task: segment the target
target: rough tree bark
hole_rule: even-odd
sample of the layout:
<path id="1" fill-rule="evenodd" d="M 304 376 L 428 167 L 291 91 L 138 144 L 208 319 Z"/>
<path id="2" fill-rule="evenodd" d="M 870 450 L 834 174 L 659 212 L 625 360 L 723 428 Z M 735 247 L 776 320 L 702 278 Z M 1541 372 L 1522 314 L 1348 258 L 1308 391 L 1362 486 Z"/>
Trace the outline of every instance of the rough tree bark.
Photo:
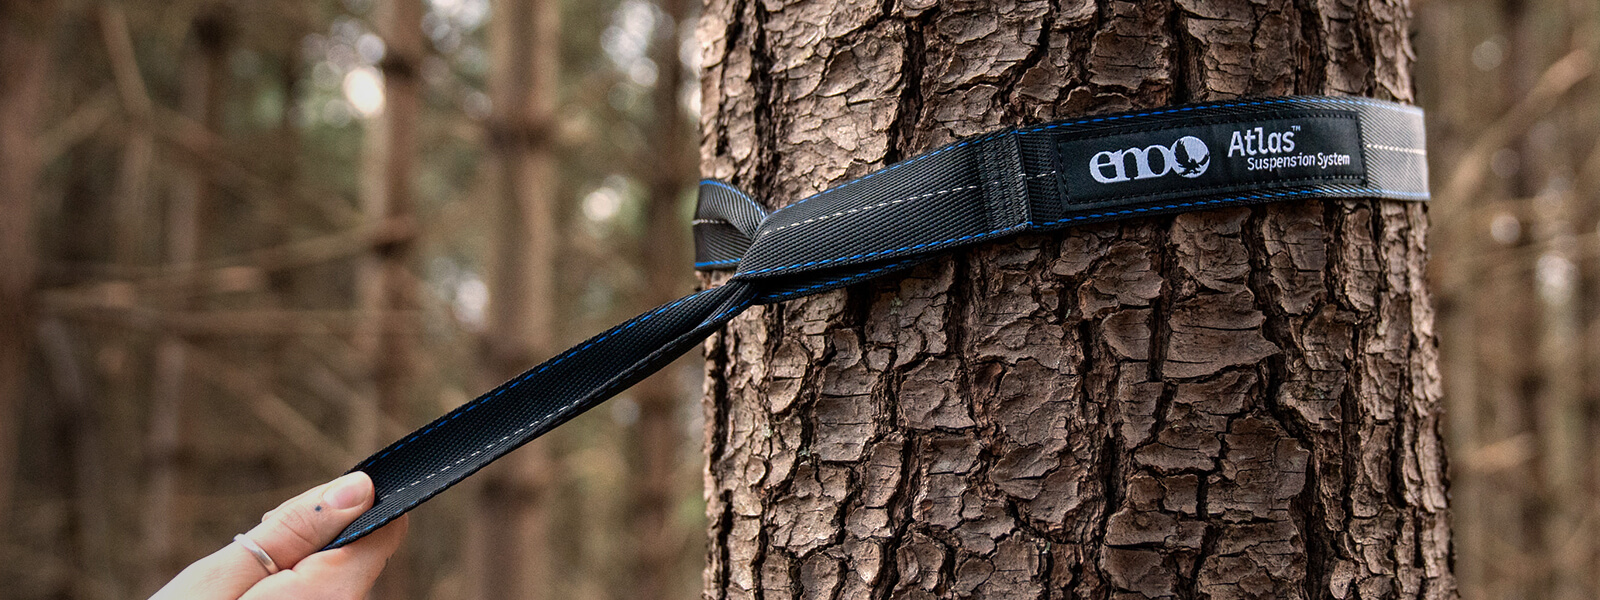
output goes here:
<path id="1" fill-rule="evenodd" d="M 1426 220 L 1422 205 L 1372 201 L 1308 201 L 1133 220 L 993 243 L 932 262 L 903 276 L 747 312 L 709 341 L 705 406 L 709 532 L 708 598 L 1048 597 L 1053 598 L 1454 598 L 1432 311 L 1423 284 Z M 733 181 L 776 206 L 949 141 L 1009 124 L 1199 100 L 1295 93 L 1334 93 L 1411 100 L 1409 8 L 1405 2 L 1249 0 L 1129 2 L 797 2 L 712 0 L 700 25 L 703 60 L 702 172 Z"/>

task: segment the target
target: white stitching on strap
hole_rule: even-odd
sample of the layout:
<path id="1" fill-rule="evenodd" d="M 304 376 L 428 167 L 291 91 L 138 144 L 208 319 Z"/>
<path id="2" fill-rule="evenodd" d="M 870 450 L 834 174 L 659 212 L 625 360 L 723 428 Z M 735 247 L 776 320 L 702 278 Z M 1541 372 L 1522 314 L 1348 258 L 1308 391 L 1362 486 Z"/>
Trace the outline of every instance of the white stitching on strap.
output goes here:
<path id="1" fill-rule="evenodd" d="M 762 231 L 757 235 L 764 235 L 792 227 L 809 224 L 851 214 L 898 204 L 914 200 L 927 198 L 949 193 L 977 189 L 980 185 L 970 185 L 963 187 L 941 190 L 917 196 L 893 200 L 874 205 L 855 208 L 826 215 L 814 217 L 801 221 L 780 226 L 769 230 Z"/>
<path id="2" fill-rule="evenodd" d="M 962 191 L 967 191 L 979 188 L 979 184 L 937 191 L 916 196 L 889 201 L 873 205 L 845 210 L 831 214 L 814 217 L 801 221 L 784 225 L 768 230 L 758 232 L 757 237 L 783 230 L 791 227 L 809 224 L 864 211 L 890 206 L 910 201 L 928 198 L 944 194 Z M 1058 171 L 1053 170 L 1026 177 L 1025 180 L 1053 175 Z"/>
<path id="3" fill-rule="evenodd" d="M 1421 156 L 1426 156 L 1426 150 L 1419 148 L 1401 147 L 1378 144 L 1366 144 L 1366 147 L 1382 150 L 1415 154 Z"/>

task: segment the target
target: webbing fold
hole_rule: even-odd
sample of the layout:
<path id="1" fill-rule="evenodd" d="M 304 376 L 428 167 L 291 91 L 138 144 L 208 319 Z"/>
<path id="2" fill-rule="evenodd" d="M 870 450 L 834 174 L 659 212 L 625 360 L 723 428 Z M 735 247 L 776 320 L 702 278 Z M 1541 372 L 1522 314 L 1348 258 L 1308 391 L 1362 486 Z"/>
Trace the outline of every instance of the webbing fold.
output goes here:
<path id="1" fill-rule="evenodd" d="M 1429 196 L 1422 111 L 1405 105 L 1362 98 L 1295 96 L 1189 105 L 1010 128 L 956 142 L 884 168 L 771 211 L 731 183 L 704 179 L 693 223 L 697 270 L 734 270 L 726 284 L 690 295 L 638 316 L 564 352 L 382 449 L 351 469 L 368 472 L 377 487 L 377 503 L 328 546 L 332 549 L 357 540 L 516 448 L 607 399 L 681 355 L 749 306 L 818 293 L 913 266 L 948 250 L 1029 231 L 1048 231 L 1082 223 L 1301 198 L 1374 198 L 1422 202 Z"/>

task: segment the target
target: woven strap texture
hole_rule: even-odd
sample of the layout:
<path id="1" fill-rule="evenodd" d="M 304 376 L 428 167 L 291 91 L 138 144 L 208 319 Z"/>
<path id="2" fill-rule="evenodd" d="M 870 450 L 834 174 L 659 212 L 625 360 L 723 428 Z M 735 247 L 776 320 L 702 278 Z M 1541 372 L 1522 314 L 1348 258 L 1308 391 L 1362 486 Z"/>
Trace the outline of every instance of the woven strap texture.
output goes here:
<path id="1" fill-rule="evenodd" d="M 697 270 L 734 270 L 726 284 L 691 295 L 638 316 L 564 352 L 397 441 L 353 467 L 375 480 L 377 502 L 328 547 L 340 547 L 370 533 L 507 453 L 613 396 L 686 352 L 749 306 L 801 297 L 907 268 L 948 250 L 1026 231 L 1048 231 L 1082 223 L 1302 198 L 1374 198 L 1421 202 L 1429 197 L 1422 112 L 1414 107 L 1363 98 L 1298 96 L 1180 106 L 1007 129 L 959 141 L 865 175 L 772 212 L 727 181 L 702 180 L 694 224 Z"/>

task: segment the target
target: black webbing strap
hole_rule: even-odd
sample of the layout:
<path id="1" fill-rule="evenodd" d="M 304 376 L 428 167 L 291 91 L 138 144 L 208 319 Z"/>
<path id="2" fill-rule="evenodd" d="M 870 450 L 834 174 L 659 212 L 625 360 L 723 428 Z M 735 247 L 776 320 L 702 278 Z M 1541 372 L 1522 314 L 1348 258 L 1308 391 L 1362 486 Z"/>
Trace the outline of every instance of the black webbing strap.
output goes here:
<path id="1" fill-rule="evenodd" d="M 813 294 L 914 265 L 945 250 L 1026 231 L 1047 231 L 1081 223 L 1290 199 L 1355 197 L 1422 201 L 1428 197 L 1422 111 L 1409 106 L 1360 98 L 1286 97 L 1182 106 L 1008 129 L 951 144 L 850 181 L 771 212 L 731 184 L 703 180 L 694 223 L 697 269 L 735 269 L 729 282 L 657 308 L 598 335 L 443 416 L 355 465 L 374 479 L 378 502 L 328 547 L 341 547 L 390 521 L 505 454 L 601 402 L 681 355 L 749 306 Z"/>

